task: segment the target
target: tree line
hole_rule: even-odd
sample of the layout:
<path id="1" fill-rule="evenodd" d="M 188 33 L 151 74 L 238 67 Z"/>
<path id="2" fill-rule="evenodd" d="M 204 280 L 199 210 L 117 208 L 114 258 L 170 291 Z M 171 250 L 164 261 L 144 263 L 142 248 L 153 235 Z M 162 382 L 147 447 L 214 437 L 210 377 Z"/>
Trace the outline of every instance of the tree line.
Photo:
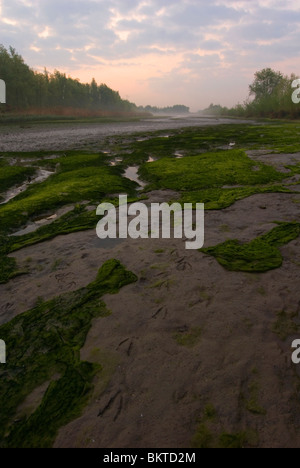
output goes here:
<path id="1" fill-rule="evenodd" d="M 254 81 L 249 86 L 249 95 L 247 99 L 243 104 L 239 104 L 232 108 L 223 107 L 220 105 L 211 104 L 208 108 L 200 112 L 206 114 L 222 116 L 245 117 L 251 117 L 288 118 L 295 119 L 300 118 L 300 105 L 293 103 L 292 98 L 293 91 L 292 84 L 297 77 L 293 73 L 291 76 L 283 75 L 280 71 L 276 72 L 269 67 L 255 73 Z"/>
<path id="2" fill-rule="evenodd" d="M 139 110 L 146 112 L 149 112 L 153 114 L 187 114 L 190 112 L 190 108 L 186 106 L 182 105 L 178 105 L 163 107 L 162 108 L 148 105 L 144 107 L 139 107 Z"/>
<path id="3" fill-rule="evenodd" d="M 14 48 L 10 47 L 7 49 L 2 45 L 0 45 L 0 78 L 6 82 L 6 106 L 2 106 L 2 110 L 18 111 L 65 108 L 82 109 L 93 111 L 133 112 L 137 111 L 136 105 L 120 97 L 119 92 L 113 90 L 105 84 L 98 85 L 94 78 L 90 84 L 83 84 L 79 80 L 68 77 L 57 70 L 51 73 L 45 69 L 43 73 L 35 71 L 28 66 Z"/>

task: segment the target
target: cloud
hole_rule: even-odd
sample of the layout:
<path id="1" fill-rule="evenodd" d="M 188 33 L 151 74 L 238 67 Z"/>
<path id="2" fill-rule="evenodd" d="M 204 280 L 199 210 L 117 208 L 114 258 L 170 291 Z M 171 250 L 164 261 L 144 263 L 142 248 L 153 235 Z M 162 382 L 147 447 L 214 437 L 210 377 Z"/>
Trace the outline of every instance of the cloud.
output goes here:
<path id="1" fill-rule="evenodd" d="M 159 100 L 172 104 L 180 91 L 186 86 L 182 96 L 188 105 L 192 105 L 197 97 L 200 108 L 217 95 L 212 89 L 218 88 L 220 78 L 225 92 L 219 93 L 222 104 L 233 104 L 247 95 L 248 85 L 255 71 L 265 66 L 285 66 L 284 73 L 299 72 L 294 67 L 298 62 L 297 46 L 300 30 L 300 9 L 299 0 L 210 0 L 130 0 L 21 0 L 0 0 L 0 17 L 1 41 L 5 46 L 13 45 L 30 65 L 41 70 L 45 65 L 50 69 L 58 68 L 72 75 L 76 72 L 82 80 L 94 77 L 101 81 L 105 78 L 110 86 L 115 86 L 124 95 L 130 94 L 130 99 L 142 103 L 159 104 Z M 206 88 L 209 92 L 199 94 L 199 82 L 202 90 Z"/>

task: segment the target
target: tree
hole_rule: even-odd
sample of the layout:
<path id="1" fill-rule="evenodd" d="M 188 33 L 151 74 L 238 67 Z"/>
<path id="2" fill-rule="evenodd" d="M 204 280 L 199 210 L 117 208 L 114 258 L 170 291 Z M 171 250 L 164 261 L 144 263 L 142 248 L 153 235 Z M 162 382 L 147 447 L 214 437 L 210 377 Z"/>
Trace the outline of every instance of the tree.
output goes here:
<path id="1" fill-rule="evenodd" d="M 100 100 L 99 91 L 97 83 L 93 77 L 91 84 L 90 85 L 90 90 L 91 98 L 92 108 L 95 109 L 99 108 Z"/>
<path id="2" fill-rule="evenodd" d="M 77 79 L 73 79 L 56 70 L 51 74 L 45 68 L 44 73 L 34 72 L 24 61 L 22 57 L 11 46 L 8 50 L 0 44 L 0 79 L 4 80 L 6 84 L 6 98 L 7 103 L 11 109 L 23 110 L 33 108 L 48 108 L 52 109 L 56 107 L 61 108 L 78 108 L 96 111 L 124 111 L 128 112 L 136 110 L 136 106 L 128 101 L 122 100 L 118 92 L 111 89 L 105 84 L 98 86 L 94 78 L 90 84 L 83 84 Z"/>
<path id="3" fill-rule="evenodd" d="M 270 68 L 266 68 L 262 70 L 255 73 L 255 78 L 253 83 L 249 86 L 250 92 L 250 96 L 253 95 L 255 96 L 255 101 L 260 101 L 265 99 L 272 95 L 283 80 L 283 76 L 280 72 L 276 72 Z"/>

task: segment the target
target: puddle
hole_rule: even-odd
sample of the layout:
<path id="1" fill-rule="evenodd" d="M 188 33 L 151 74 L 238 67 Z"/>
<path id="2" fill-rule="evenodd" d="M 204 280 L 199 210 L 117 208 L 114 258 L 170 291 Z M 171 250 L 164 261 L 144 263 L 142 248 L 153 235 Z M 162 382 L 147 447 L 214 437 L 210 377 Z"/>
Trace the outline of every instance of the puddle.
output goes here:
<path id="1" fill-rule="evenodd" d="M 46 225 L 51 223 L 65 214 L 73 210 L 74 209 L 74 205 L 70 206 L 64 207 L 58 210 L 57 213 L 51 215 L 38 218 L 37 217 L 34 221 L 30 221 L 27 225 L 20 230 L 18 231 L 13 233 L 12 236 L 22 236 L 26 234 L 32 233 L 34 232 L 42 226 Z"/>
<path id="2" fill-rule="evenodd" d="M 37 177 L 36 176 L 33 180 L 32 178 L 31 184 L 34 183 L 40 183 L 48 179 L 51 175 L 55 174 L 55 172 L 43 169 L 39 169 Z"/>
<path id="3" fill-rule="evenodd" d="M 18 159 L 16 158 L 10 158 L 8 161 L 9 166 L 14 166 L 18 163 Z"/>
<path id="4" fill-rule="evenodd" d="M 110 166 L 115 166 L 122 162 L 124 160 L 121 158 L 116 158 L 110 162 Z"/>
<path id="5" fill-rule="evenodd" d="M 52 175 L 55 173 L 44 169 L 39 169 L 36 174 L 37 175 L 33 177 L 29 180 L 28 180 L 21 185 L 16 187 L 16 186 L 7 191 L 4 196 L 4 201 L 0 203 L 1 206 L 14 198 L 18 195 L 23 192 L 31 185 L 35 183 L 40 183 L 46 180 Z"/>
<path id="6" fill-rule="evenodd" d="M 235 149 L 236 144 L 234 143 L 226 145 L 216 147 L 216 149 L 223 150 L 221 151 L 226 151 L 230 150 Z"/>
<path id="7" fill-rule="evenodd" d="M 176 158 L 177 159 L 181 159 L 185 156 L 181 153 L 178 152 L 174 153 L 174 154 Z"/>
<path id="8" fill-rule="evenodd" d="M 124 174 L 124 177 L 128 178 L 128 179 L 133 181 L 139 184 L 141 189 L 146 186 L 146 183 L 142 181 L 139 177 L 138 173 L 139 167 L 132 166 L 127 168 Z"/>
<path id="9" fill-rule="evenodd" d="M 52 154 L 54 155 L 44 157 L 41 159 L 48 160 L 54 160 L 62 157 L 62 155 L 56 154 Z"/>
<path id="10" fill-rule="evenodd" d="M 16 237 L 25 235 L 31 233 L 35 232 L 40 226 L 34 223 L 29 223 L 25 228 L 18 231 L 12 234 L 12 236 L 16 236 Z"/>
<path id="11" fill-rule="evenodd" d="M 156 161 L 157 159 L 150 156 L 147 162 L 147 163 L 151 163 Z"/>
<path id="12" fill-rule="evenodd" d="M 44 156 L 39 157 L 41 158 L 24 158 L 24 157 L 20 159 L 21 158 L 10 158 L 9 161 L 8 160 L 10 166 L 13 166 L 21 164 L 24 166 L 28 166 L 32 164 L 30 163 L 36 163 L 37 161 L 37 159 L 41 160 L 45 160 L 45 161 L 49 160 L 53 160 L 57 159 L 61 157 L 61 155 L 57 154 L 52 154 L 54 155 Z"/>
<path id="13" fill-rule="evenodd" d="M 57 219 L 58 215 L 57 214 L 53 214 L 55 215 L 49 216 L 50 217 L 35 220 L 35 224 L 39 226 L 40 226 L 56 219 Z"/>
<path id="14" fill-rule="evenodd" d="M 28 158 L 24 159 L 21 159 L 17 161 L 16 162 L 14 165 L 17 163 L 20 164 L 26 165 L 28 163 L 36 162 L 36 159 L 33 159 Z"/>

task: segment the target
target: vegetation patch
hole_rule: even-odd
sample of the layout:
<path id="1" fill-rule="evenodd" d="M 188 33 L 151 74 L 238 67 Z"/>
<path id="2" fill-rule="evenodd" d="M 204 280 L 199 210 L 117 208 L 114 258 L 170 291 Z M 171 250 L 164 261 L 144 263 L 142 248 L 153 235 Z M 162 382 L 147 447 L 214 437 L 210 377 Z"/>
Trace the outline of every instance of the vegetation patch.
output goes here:
<path id="1" fill-rule="evenodd" d="M 25 181 L 30 177 L 33 176 L 36 171 L 36 169 L 32 167 L 12 166 L 4 166 L 6 167 L 1 167 L 0 172 L 0 189 L 2 194 L 9 189 L 15 185 L 20 184 Z"/>
<path id="2" fill-rule="evenodd" d="M 198 343 L 201 337 L 202 333 L 202 329 L 199 327 L 192 327 L 188 332 L 176 333 L 174 336 L 175 339 L 180 346 L 193 347 Z"/>
<path id="3" fill-rule="evenodd" d="M 200 251 L 216 258 L 219 263 L 228 270 L 233 271 L 258 272 L 263 272 L 278 268 L 282 265 L 283 260 L 279 248 L 300 236 L 300 223 L 279 223 L 279 225 L 268 233 L 255 239 L 249 243 L 243 244 L 236 240 L 230 240 L 216 246 L 207 248 L 200 249 Z"/>
<path id="4" fill-rule="evenodd" d="M 228 207 L 236 201 L 258 193 L 271 193 L 276 192 L 291 193 L 290 189 L 279 184 L 286 178 L 286 174 L 277 172 L 275 168 L 253 161 L 241 150 L 229 150 L 184 157 L 180 159 L 163 158 L 151 163 L 144 164 L 139 171 L 142 178 L 150 182 L 146 190 L 159 189 L 169 189 L 181 192 L 180 203 L 204 203 L 207 210 L 220 209 Z"/>
<path id="5" fill-rule="evenodd" d="M 221 188 L 225 185 L 244 185 L 248 186 L 252 185 L 265 184 L 276 181 L 280 181 L 287 176 L 276 171 L 273 167 L 252 161 L 242 150 L 232 150 L 230 151 L 222 151 L 214 153 L 206 153 L 191 157 L 191 156 L 180 159 L 163 158 L 157 161 L 144 165 L 141 169 L 141 174 L 151 183 L 151 187 L 156 189 L 160 188 L 177 190 L 181 191 L 202 190 L 213 188 Z M 255 166 L 259 167 L 259 171 L 252 171 Z"/>
<path id="6" fill-rule="evenodd" d="M 255 415 L 266 416 L 267 412 L 259 403 L 259 386 L 258 382 L 254 381 L 252 381 L 249 385 L 247 390 L 248 392 L 248 398 L 245 398 L 244 401 L 246 409 L 251 413 Z"/>
<path id="7" fill-rule="evenodd" d="M 8 282 L 11 279 L 17 276 L 22 273 L 18 270 L 18 268 L 16 262 L 14 258 L 10 258 L 0 253 L 0 284 Z"/>
<path id="8" fill-rule="evenodd" d="M 272 325 L 272 332 L 276 334 L 282 341 L 286 340 L 288 337 L 293 335 L 299 332 L 299 325 L 298 325 L 292 320 L 298 315 L 294 313 L 288 313 L 284 311 L 282 311 L 277 314 L 277 319 Z"/>
<path id="9" fill-rule="evenodd" d="M 11 279 L 23 273 L 19 270 L 15 259 L 7 256 L 9 252 L 9 244 L 8 239 L 0 235 L 0 284 L 8 282 Z"/>
<path id="10" fill-rule="evenodd" d="M 51 161 L 47 161 L 47 167 L 57 166 L 57 173 L 42 183 L 32 185 L 24 192 L 20 194 L 12 200 L 4 205 L 0 206 L 0 230 L 1 234 L 10 232 L 14 229 L 26 224 L 28 220 L 49 211 L 72 203 L 77 203 L 86 200 L 99 204 L 107 194 L 126 193 L 130 195 L 134 195 L 137 184 L 123 177 L 121 169 L 116 167 L 109 167 L 105 165 L 106 157 L 98 154 L 79 154 L 73 152 L 67 155 Z M 40 164 L 45 164 L 45 161 L 41 161 Z"/>
<path id="11" fill-rule="evenodd" d="M 135 191 L 137 184 L 122 177 L 122 168 L 108 167 L 106 163 L 107 156 L 101 153 L 93 154 L 85 154 L 70 151 L 70 152 L 57 154 L 56 158 L 46 159 L 51 153 L 42 152 L 28 153 L 2 153 L 0 161 L 1 167 L 0 179 L 7 177 L 7 187 L 16 182 L 16 175 L 22 177 L 19 181 L 33 173 L 37 169 L 18 166 L 8 166 L 8 161 L 11 157 L 34 159 L 34 164 L 49 169 L 57 169 L 57 173 L 44 182 L 33 184 L 24 192 L 20 194 L 9 202 L 0 206 L 0 283 L 4 283 L 24 272 L 20 272 L 14 258 L 9 258 L 7 255 L 21 248 L 54 238 L 55 236 L 95 228 L 99 219 L 94 211 L 89 211 L 79 204 L 73 210 L 52 223 L 41 227 L 34 232 L 21 236 L 8 237 L 9 233 L 18 228 L 27 224 L 27 222 L 68 204 L 79 203 L 88 200 L 92 203 L 98 204 L 111 194 L 122 193 L 127 193 L 131 199 L 136 200 Z M 113 198 L 110 202 L 116 204 L 117 200 Z"/>
<path id="12" fill-rule="evenodd" d="M 205 204 L 205 210 L 218 210 L 226 208 L 238 201 L 256 194 L 271 193 L 294 193 L 287 188 L 280 185 L 258 186 L 251 186 L 226 189 L 219 188 L 196 191 L 182 192 L 180 202 L 183 203 L 191 203 L 195 204 L 200 202 Z"/>
<path id="13" fill-rule="evenodd" d="M 214 436 L 213 434 L 208 428 L 205 424 L 199 424 L 199 425 L 195 434 L 192 439 L 191 446 L 191 448 L 214 448 Z"/>
<path id="14" fill-rule="evenodd" d="M 247 447 L 255 447 L 258 443 L 258 437 L 256 431 L 241 431 L 243 432 L 233 433 L 234 434 L 223 432 L 219 437 L 219 448 L 240 449 Z"/>
<path id="15" fill-rule="evenodd" d="M 213 152 L 226 149 L 229 154 L 237 149 L 250 150 L 265 150 L 276 153 L 295 153 L 300 151 L 299 137 L 300 129 L 299 123 L 277 122 L 263 122 L 259 124 L 253 124 L 250 122 L 246 124 L 238 124 L 216 125 L 176 130 L 153 132 L 149 132 L 145 134 L 138 134 L 134 136 L 135 141 L 129 140 L 119 143 L 119 147 L 125 160 L 131 163 L 140 163 L 145 162 L 151 157 L 155 159 L 168 158 L 176 158 L 176 154 L 181 153 L 184 157 L 201 154 L 209 151 Z M 229 143 L 234 144 L 233 150 Z M 163 137 L 168 133 L 168 138 Z M 143 141 L 137 141 L 141 139 L 143 137 Z M 118 147 L 114 148 L 117 152 Z"/>
<path id="16" fill-rule="evenodd" d="M 58 235 L 64 235 L 75 232 L 82 231 L 94 228 L 99 220 L 99 216 L 96 216 L 96 210 L 91 211 L 87 211 L 85 207 L 81 205 L 78 205 L 71 211 L 67 213 L 57 220 L 48 225 L 42 226 L 32 233 L 30 233 L 20 236 L 12 236 L 9 238 L 9 245 L 10 252 L 13 252 L 27 246 L 33 245 L 37 243 L 52 239 Z"/>
<path id="17" fill-rule="evenodd" d="M 251 429 L 234 433 L 230 433 L 216 428 L 215 420 L 217 413 L 212 404 L 206 406 L 203 417 L 199 424 L 191 442 L 191 448 L 233 448 L 237 448 L 256 447 L 258 444 L 258 437 L 257 432 Z"/>
<path id="18" fill-rule="evenodd" d="M 102 369 L 100 364 L 80 361 L 80 350 L 83 346 L 93 318 L 108 315 L 106 308 L 100 298 L 105 294 L 118 292 L 120 288 L 137 280 L 136 276 L 128 271 L 116 260 L 110 260 L 103 265 L 98 274 L 96 280 L 85 288 L 59 297 L 47 302 L 40 301 L 35 308 L 14 318 L 11 322 L 0 327 L 0 336 L 7 344 L 7 364 L 0 369 L 0 392 L 2 396 L 0 404 L 0 447 L 34 448 L 51 447 L 59 428 L 79 416 L 91 393 L 93 376 Z M 14 419 L 19 407 L 33 391 L 47 381 L 51 381 L 40 404 L 31 414 Z"/>

